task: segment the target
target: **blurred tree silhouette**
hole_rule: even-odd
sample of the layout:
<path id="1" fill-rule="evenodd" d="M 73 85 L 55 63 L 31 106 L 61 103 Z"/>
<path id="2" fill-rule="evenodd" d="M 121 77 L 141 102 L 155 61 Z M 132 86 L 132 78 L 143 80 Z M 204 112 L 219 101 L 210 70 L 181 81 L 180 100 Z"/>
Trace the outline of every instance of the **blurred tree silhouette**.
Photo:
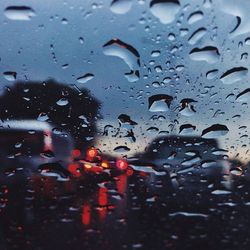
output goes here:
<path id="1" fill-rule="evenodd" d="M 85 149 L 90 143 L 93 144 L 93 140 L 90 139 L 97 133 L 96 122 L 99 117 L 100 102 L 91 96 L 90 92 L 84 89 L 79 89 L 74 85 L 61 84 L 53 80 L 48 80 L 43 82 L 35 82 L 31 81 L 27 82 L 17 82 L 13 87 L 7 87 L 2 96 L 0 96 L 0 117 L 2 120 L 11 119 L 36 119 L 49 122 L 53 127 L 53 128 L 65 130 L 71 134 L 75 141 L 76 146 Z"/>

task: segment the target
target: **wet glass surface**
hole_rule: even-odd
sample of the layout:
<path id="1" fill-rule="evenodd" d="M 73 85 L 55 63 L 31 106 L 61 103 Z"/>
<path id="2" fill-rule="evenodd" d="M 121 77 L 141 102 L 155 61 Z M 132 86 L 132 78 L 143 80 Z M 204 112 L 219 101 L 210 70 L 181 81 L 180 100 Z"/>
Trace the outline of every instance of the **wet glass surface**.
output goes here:
<path id="1" fill-rule="evenodd" d="M 250 183 L 249 168 L 250 157 L 249 136 L 249 104 L 250 0 L 76 0 L 42 1 L 28 0 L 24 2 L 2 0 L 0 4 L 0 218 L 0 249 L 186 249 L 250 249 L 250 233 L 248 229 L 250 201 L 249 192 Z"/>

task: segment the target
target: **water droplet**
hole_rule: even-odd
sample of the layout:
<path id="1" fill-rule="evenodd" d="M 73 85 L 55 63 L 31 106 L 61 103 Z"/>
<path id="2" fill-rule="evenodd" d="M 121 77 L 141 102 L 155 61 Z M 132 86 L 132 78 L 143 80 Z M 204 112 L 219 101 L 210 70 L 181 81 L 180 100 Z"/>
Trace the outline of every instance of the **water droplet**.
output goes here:
<path id="1" fill-rule="evenodd" d="M 29 7 L 23 6 L 10 6 L 6 8 L 4 12 L 5 16 L 9 19 L 14 20 L 29 21 L 34 15 L 35 17 L 35 13 L 33 9 Z"/>
<path id="2" fill-rule="evenodd" d="M 190 15 L 188 18 L 188 24 L 190 24 L 190 25 L 202 19 L 204 15 L 202 11 L 196 11 L 198 12 L 194 12 L 191 14 Z"/>
<path id="3" fill-rule="evenodd" d="M 250 88 L 248 88 L 246 89 L 237 95 L 236 100 L 240 102 L 248 102 L 250 99 Z"/>
<path id="4" fill-rule="evenodd" d="M 236 67 L 227 71 L 220 77 L 221 81 L 225 84 L 231 84 L 237 82 L 241 80 L 247 75 L 248 71 L 248 69 L 244 67 Z"/>
<path id="5" fill-rule="evenodd" d="M 21 148 L 22 144 L 21 142 L 18 142 L 15 144 L 15 148 Z"/>
<path id="6" fill-rule="evenodd" d="M 68 24 L 68 20 L 65 18 L 64 17 L 61 21 L 61 23 L 65 25 Z"/>
<path id="7" fill-rule="evenodd" d="M 152 86 L 156 88 L 160 87 L 160 83 L 158 82 L 154 82 L 153 81 Z"/>
<path id="8" fill-rule="evenodd" d="M 159 50 L 154 50 L 156 51 L 152 51 L 151 54 L 152 57 L 157 57 L 161 55 L 159 54 L 161 54 Z"/>
<path id="9" fill-rule="evenodd" d="M 250 37 L 249 37 L 245 39 L 245 43 L 246 45 L 250 45 Z"/>
<path id="10" fill-rule="evenodd" d="M 207 30 L 205 28 L 201 28 L 197 30 L 189 37 L 188 41 L 189 43 L 189 44 L 193 45 L 195 44 L 206 34 Z"/>
<path id="11" fill-rule="evenodd" d="M 188 134 L 193 133 L 196 128 L 197 127 L 191 124 L 184 124 L 182 125 L 181 125 L 179 130 L 179 134 L 184 135 Z"/>
<path id="12" fill-rule="evenodd" d="M 65 106 L 69 103 L 68 99 L 64 98 L 62 98 L 55 103 L 60 106 Z"/>
<path id="13" fill-rule="evenodd" d="M 190 58 L 195 61 L 205 61 L 210 64 L 216 63 L 219 60 L 220 56 L 218 49 L 216 47 L 208 46 L 200 49 L 198 48 L 194 48 L 189 54 Z"/>
<path id="14" fill-rule="evenodd" d="M 125 74 L 125 77 L 133 82 L 139 79 L 140 58 L 140 56 L 138 52 L 135 48 L 130 45 L 125 43 L 118 39 L 113 39 L 106 43 L 103 47 L 103 53 L 108 56 L 115 56 L 120 58 L 128 65 L 131 70 L 131 72 Z"/>
<path id="15" fill-rule="evenodd" d="M 230 33 L 230 36 L 233 38 L 240 35 L 250 32 L 249 21 L 249 1 L 240 1 L 240 5 L 238 1 L 232 0 L 220 0 L 219 3 L 219 7 L 223 12 L 228 14 L 234 17 L 235 22 L 235 26 Z"/>
<path id="16" fill-rule="evenodd" d="M 241 176 L 243 173 L 243 169 L 240 167 L 235 167 L 231 169 L 230 172 L 232 174 L 236 176 Z"/>
<path id="17" fill-rule="evenodd" d="M 211 8 L 212 4 L 212 0 L 204 0 L 203 6 L 205 7 L 203 8 Z"/>
<path id="18" fill-rule="evenodd" d="M 150 133 L 158 133 L 159 129 L 156 127 L 151 127 L 147 129 L 147 132 Z"/>
<path id="19" fill-rule="evenodd" d="M 181 115 L 186 116 L 193 116 L 196 112 L 196 111 L 193 104 L 192 103 L 198 102 L 194 100 L 189 98 L 186 98 L 180 101 L 181 105 L 180 111 L 179 111 Z"/>
<path id="20" fill-rule="evenodd" d="M 44 121 L 42 122 L 49 120 L 49 118 L 47 114 L 43 112 L 41 113 L 40 113 L 37 119 L 39 121 Z"/>
<path id="21" fill-rule="evenodd" d="M 219 71 L 217 69 L 213 69 L 215 70 L 208 71 L 206 74 L 207 79 L 210 80 L 214 79 L 218 73 Z"/>
<path id="22" fill-rule="evenodd" d="M 77 78 L 77 82 L 83 84 L 89 81 L 94 78 L 94 74 L 90 73 L 88 73 L 82 76 Z"/>
<path id="23" fill-rule="evenodd" d="M 129 73 L 125 73 L 124 75 L 127 79 L 129 82 L 135 82 L 139 80 L 139 71 L 135 70 L 137 71 L 132 71 Z"/>
<path id="24" fill-rule="evenodd" d="M 171 33 L 168 35 L 168 39 L 171 41 L 174 41 L 176 37 L 175 38 L 175 34 Z"/>
<path id="25" fill-rule="evenodd" d="M 154 16 L 158 18 L 159 19 L 161 23 L 166 24 L 172 23 L 175 19 L 175 17 L 179 11 L 180 9 L 180 4 L 178 0 L 152 0 L 150 3 L 150 10 Z"/>
<path id="26" fill-rule="evenodd" d="M 155 70 L 157 73 L 161 73 L 162 71 L 162 67 L 161 66 L 157 66 L 156 65 Z"/>
<path id="27" fill-rule="evenodd" d="M 205 160 L 207 161 L 203 161 L 201 164 L 202 169 L 203 168 L 208 168 L 217 166 L 216 165 L 216 161 L 212 160 Z"/>
<path id="28" fill-rule="evenodd" d="M 229 152 L 227 150 L 221 149 L 216 149 L 212 151 L 213 156 L 214 155 L 218 155 L 216 156 L 221 155 L 225 155 Z"/>
<path id="29" fill-rule="evenodd" d="M 48 159 L 55 157 L 55 155 L 53 151 L 49 150 L 45 151 L 44 151 L 39 155 L 42 157 Z"/>
<path id="30" fill-rule="evenodd" d="M 15 81 L 16 79 L 17 73 L 16 72 L 6 71 L 8 72 L 4 72 L 3 75 L 6 80 L 11 81 Z"/>
<path id="31" fill-rule="evenodd" d="M 171 78 L 169 77 L 167 77 L 163 79 L 163 83 L 167 84 L 167 83 L 171 82 Z"/>
<path id="32" fill-rule="evenodd" d="M 124 14 L 128 12 L 130 10 L 132 6 L 132 0 L 113 0 L 111 4 L 110 9 L 113 13 L 118 14 Z"/>
<path id="33" fill-rule="evenodd" d="M 162 94 L 157 94 L 159 95 L 154 95 L 150 97 L 149 97 L 148 101 L 149 105 L 149 111 L 152 112 L 165 112 L 170 109 L 170 105 L 173 99 L 173 97 L 168 95 Z"/>
<path id="34" fill-rule="evenodd" d="M 124 124 L 128 124 L 133 126 L 138 124 L 136 123 L 138 122 L 133 121 L 130 117 L 131 116 L 124 114 L 122 114 L 118 116 L 119 123 Z"/>
<path id="35" fill-rule="evenodd" d="M 200 162 L 201 159 L 200 156 L 196 156 L 198 155 L 195 156 L 183 161 L 181 164 L 184 166 L 191 166 Z"/>
<path id="36" fill-rule="evenodd" d="M 62 69 L 65 69 L 69 67 L 69 64 L 63 64 L 62 67 Z"/>
<path id="37" fill-rule="evenodd" d="M 202 131 L 202 137 L 205 138 L 215 138 L 226 135 L 229 131 L 229 128 L 228 130 L 227 126 L 219 124 L 215 124 L 207 128 Z"/>
<path id="38" fill-rule="evenodd" d="M 180 29 L 180 36 L 182 37 L 188 34 L 189 30 L 187 29 Z"/>
<path id="39" fill-rule="evenodd" d="M 231 194 L 231 191 L 225 190 L 215 190 L 211 192 L 212 194 L 217 195 L 226 195 Z"/>
<path id="40" fill-rule="evenodd" d="M 118 153 L 124 153 L 130 151 L 130 150 L 131 149 L 126 146 L 118 146 L 114 148 L 114 151 Z"/>
<path id="41" fill-rule="evenodd" d="M 84 42 L 84 38 L 83 37 L 79 37 L 79 41 L 82 45 Z"/>

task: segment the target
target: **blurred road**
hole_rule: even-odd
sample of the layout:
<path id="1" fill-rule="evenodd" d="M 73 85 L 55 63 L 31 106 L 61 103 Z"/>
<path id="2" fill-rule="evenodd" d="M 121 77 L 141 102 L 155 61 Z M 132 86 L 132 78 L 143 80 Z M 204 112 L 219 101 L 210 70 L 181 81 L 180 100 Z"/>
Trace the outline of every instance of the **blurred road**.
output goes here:
<path id="1" fill-rule="evenodd" d="M 177 192 L 168 191 L 168 187 L 160 184 L 158 190 L 152 190 L 148 188 L 143 175 L 135 174 L 130 176 L 123 174 L 110 181 L 89 186 L 82 186 L 76 194 L 66 195 L 56 195 L 50 192 L 48 196 L 42 195 L 37 198 L 34 191 L 29 189 L 22 193 L 20 186 L 13 191 L 1 189 L 0 217 L 0 250 L 19 249 L 30 249 L 34 250 L 51 249 L 59 249 L 63 250 L 74 249 L 99 249 L 188 249 L 249 249 L 250 243 L 250 198 L 248 192 L 249 187 L 245 184 L 239 185 L 231 192 L 223 190 L 204 190 L 200 192 L 190 192 L 182 188 Z"/>

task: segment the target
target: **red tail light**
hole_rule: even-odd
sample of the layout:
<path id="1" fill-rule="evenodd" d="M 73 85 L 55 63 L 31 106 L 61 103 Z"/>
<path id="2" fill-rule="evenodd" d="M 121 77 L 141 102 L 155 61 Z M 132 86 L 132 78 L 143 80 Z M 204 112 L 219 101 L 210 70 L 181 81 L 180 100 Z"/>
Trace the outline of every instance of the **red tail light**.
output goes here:
<path id="1" fill-rule="evenodd" d="M 72 152 L 72 156 L 75 158 L 80 157 L 81 153 L 82 152 L 78 149 L 74 149 Z"/>
<path id="2" fill-rule="evenodd" d="M 116 161 L 116 165 L 118 169 L 122 170 L 126 170 L 128 166 L 128 164 L 126 160 L 124 159 L 119 159 Z"/>
<path id="3" fill-rule="evenodd" d="M 80 177 L 81 175 L 81 173 L 80 173 L 78 164 L 70 164 L 68 167 L 69 172 L 71 172 L 71 174 L 75 177 Z"/>
<path id="4" fill-rule="evenodd" d="M 132 176 L 134 172 L 133 169 L 129 168 L 128 168 L 126 172 L 127 176 Z"/>

